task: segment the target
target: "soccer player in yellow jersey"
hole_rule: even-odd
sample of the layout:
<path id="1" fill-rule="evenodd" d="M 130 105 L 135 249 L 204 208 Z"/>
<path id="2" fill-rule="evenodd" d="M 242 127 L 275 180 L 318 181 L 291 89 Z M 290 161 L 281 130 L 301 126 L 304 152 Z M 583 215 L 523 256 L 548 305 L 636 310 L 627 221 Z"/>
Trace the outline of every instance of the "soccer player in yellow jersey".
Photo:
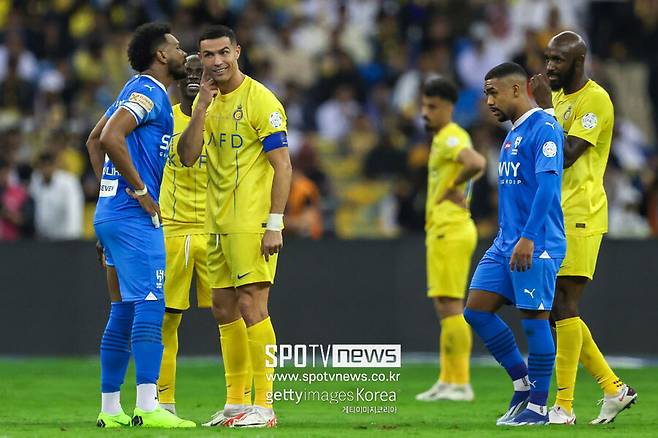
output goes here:
<path id="1" fill-rule="evenodd" d="M 166 305 L 162 333 L 164 348 L 158 384 L 160 406 L 176 414 L 175 401 L 176 359 L 178 348 L 178 330 L 183 312 L 190 307 L 189 296 L 192 278 L 196 276 L 197 305 L 203 308 L 211 308 L 211 300 L 206 261 L 206 247 L 208 234 L 205 230 L 205 209 L 207 181 L 205 148 L 193 166 L 185 167 L 181 164 L 177 150 L 177 144 L 181 134 L 187 126 L 192 112 L 192 103 L 198 92 L 203 69 L 198 55 L 189 55 L 186 60 L 186 77 L 178 82 L 182 102 L 172 107 L 174 122 L 173 138 L 164 172 L 159 201 L 163 221 L 166 255 L 166 265 L 164 291 Z"/>
<path id="2" fill-rule="evenodd" d="M 428 187 L 426 205 L 426 234 L 428 295 L 432 300 L 441 323 L 440 346 L 440 373 L 437 382 L 428 390 L 417 395 L 416 399 L 422 401 L 448 400 L 459 401 L 472 401 L 474 396 L 470 383 L 469 365 L 472 342 L 471 330 L 463 315 L 464 298 L 472 255 L 477 242 L 477 232 L 469 210 L 473 178 L 482 173 L 486 163 L 484 157 L 474 150 L 468 133 L 452 120 L 453 109 L 459 93 L 454 84 L 442 76 L 433 76 L 424 83 L 422 101 L 422 115 L 427 128 L 433 135 L 428 166 Z"/>
<path id="3" fill-rule="evenodd" d="M 578 34 L 567 31 L 559 34 L 551 39 L 546 50 L 547 75 L 537 75 L 531 79 L 531 87 L 538 104 L 552 112 L 565 133 L 562 202 L 567 242 L 567 252 L 558 275 L 554 306 L 551 315 L 556 324 L 557 340 L 556 374 L 558 391 L 555 405 L 549 413 L 551 424 L 574 424 L 576 419 L 572 404 L 579 360 L 598 382 L 605 394 L 599 416 L 590 423 L 595 424 L 609 423 L 623 410 L 629 407 L 637 397 L 635 390 L 622 382 L 611 369 L 593 339 L 589 329 L 579 316 L 578 306 L 586 284 L 593 279 L 598 254 L 603 235 L 607 230 L 607 201 L 603 183 L 603 179 L 611 144 L 614 121 L 614 108 L 607 91 L 585 75 L 586 44 Z"/>
<path id="4" fill-rule="evenodd" d="M 277 424 L 271 398 L 273 369 L 265 366 L 265 345 L 276 344 L 275 333 L 268 312 L 268 295 L 274 280 L 279 251 L 282 247 L 283 214 L 290 189 L 292 170 L 287 146 L 286 117 L 283 107 L 270 90 L 240 71 L 238 64 L 241 49 L 232 30 L 224 26 L 214 26 L 203 32 L 199 39 L 199 52 L 204 68 L 204 76 L 188 127 L 181 136 L 178 147 L 181 162 L 187 166 L 193 165 L 201 154 L 204 141 L 208 157 L 207 169 L 208 177 L 206 228 L 210 235 L 207 248 L 210 285 L 212 289 L 212 311 L 218 322 L 227 388 L 226 405 L 205 425 L 212 426 L 221 425 L 239 427 L 271 427 Z M 254 405 L 245 404 L 244 393 L 251 386 L 250 369 L 253 374 Z"/>

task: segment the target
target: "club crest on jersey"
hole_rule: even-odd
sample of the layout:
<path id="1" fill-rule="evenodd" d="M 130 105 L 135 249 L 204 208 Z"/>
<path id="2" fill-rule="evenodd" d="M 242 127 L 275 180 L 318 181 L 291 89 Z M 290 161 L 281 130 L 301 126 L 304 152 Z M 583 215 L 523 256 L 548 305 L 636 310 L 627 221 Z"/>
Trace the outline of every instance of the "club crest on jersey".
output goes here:
<path id="1" fill-rule="evenodd" d="M 572 110 L 572 106 L 570 105 L 565 112 L 563 116 L 563 118 L 565 121 L 569 119 L 571 116 Z"/>
<path id="2" fill-rule="evenodd" d="M 521 136 L 517 136 L 514 142 L 514 146 L 511 152 L 511 155 L 517 155 L 518 153 L 518 147 L 519 147 L 523 137 Z"/>
<path id="3" fill-rule="evenodd" d="M 242 107 L 240 104 L 237 109 L 233 112 L 233 118 L 236 122 L 240 121 L 243 117 L 244 114 L 243 113 Z"/>
<path id="4" fill-rule="evenodd" d="M 509 149 L 511 146 L 511 141 L 510 143 L 509 141 L 504 144 L 504 149 Z"/>

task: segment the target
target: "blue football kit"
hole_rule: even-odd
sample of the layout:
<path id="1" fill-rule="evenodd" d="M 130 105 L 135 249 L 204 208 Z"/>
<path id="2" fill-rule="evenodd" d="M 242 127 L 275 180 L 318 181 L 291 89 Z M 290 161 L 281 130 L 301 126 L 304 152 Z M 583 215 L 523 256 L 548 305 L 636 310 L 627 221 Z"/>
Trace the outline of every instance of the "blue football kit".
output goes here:
<path id="1" fill-rule="evenodd" d="M 475 271 L 470 288 L 492 292 L 502 295 L 518 308 L 530 310 L 551 310 L 553 301 L 557 273 L 566 251 L 566 242 L 560 196 L 563 161 L 563 134 L 561 128 L 554 118 L 535 107 L 516 121 L 503 142 L 498 165 L 499 231 L 492 245 L 487 251 Z M 522 236 L 534 241 L 534 251 L 531 269 L 524 271 L 510 271 L 510 258 L 516 244 Z"/>
<path id="2" fill-rule="evenodd" d="M 134 190 L 119 173 L 106 155 L 94 221 L 96 232 L 105 252 L 107 266 L 116 266 L 122 301 L 155 300 L 164 300 L 163 290 L 165 267 L 165 249 L 162 229 L 154 227 L 150 217 L 141 207 L 138 202 L 126 193 L 126 187 Z M 132 162 L 154 200 L 158 200 L 161 182 L 173 131 L 173 118 L 172 109 L 165 86 L 149 75 L 137 75 L 127 82 L 116 101 L 105 114 L 108 119 L 120 108 L 127 110 L 136 120 L 137 126 L 125 139 Z"/>

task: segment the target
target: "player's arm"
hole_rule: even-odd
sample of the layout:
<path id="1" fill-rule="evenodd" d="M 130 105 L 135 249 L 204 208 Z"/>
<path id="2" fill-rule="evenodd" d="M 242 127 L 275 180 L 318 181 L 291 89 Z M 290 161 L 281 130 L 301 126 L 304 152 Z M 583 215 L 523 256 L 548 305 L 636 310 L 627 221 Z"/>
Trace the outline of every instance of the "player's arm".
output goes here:
<path id="1" fill-rule="evenodd" d="M 110 118 L 102 130 L 100 137 L 101 150 L 108 156 L 121 175 L 134 190 L 126 189 L 127 193 L 134 199 L 138 201 L 140 205 L 153 219 L 155 228 L 158 228 L 161 221 L 161 215 L 159 207 L 147 191 L 146 186 L 135 168 L 126 144 L 126 138 L 137 126 L 137 121 L 135 117 L 128 109 L 120 107 Z"/>
<path id="2" fill-rule="evenodd" d="M 589 147 L 593 147 L 593 145 L 587 141 L 581 138 L 574 136 L 569 135 L 565 137 L 564 146 L 564 161 L 563 168 L 568 168 L 572 166 L 577 160 Z"/>
<path id="3" fill-rule="evenodd" d="M 190 167 L 194 165 L 201 154 L 203 148 L 204 140 L 203 135 L 205 122 L 206 112 L 213 98 L 219 91 L 212 80 L 202 80 L 198 96 L 188 125 L 181 135 L 177 147 L 178 152 L 181 162 L 185 166 Z"/>
<path id="4" fill-rule="evenodd" d="M 439 198 L 437 204 L 445 200 L 449 200 L 454 203 L 461 206 L 466 207 L 464 195 L 463 191 L 456 190 L 460 185 L 470 180 L 480 177 L 484 172 L 486 164 L 486 158 L 469 146 L 460 150 L 454 160 L 462 164 L 462 168 L 454 180 Z"/>
<path id="5" fill-rule="evenodd" d="M 92 167 L 99 181 L 102 177 L 102 173 L 104 164 L 104 153 L 101 148 L 100 139 L 101 133 L 106 124 L 108 119 L 106 115 L 103 115 L 92 130 L 86 142 L 88 153 Z"/>
<path id="6" fill-rule="evenodd" d="M 285 132 L 277 132 L 265 139 L 264 143 L 270 142 L 274 144 L 269 147 L 275 147 L 266 152 L 267 157 L 274 170 L 274 176 L 272 184 L 271 201 L 271 207 L 266 230 L 261 246 L 261 251 L 267 261 L 269 256 L 278 252 L 283 246 L 283 242 L 281 230 L 283 229 L 283 215 L 288 198 L 292 179 L 292 167 L 289 155 L 286 136 Z M 269 149 L 266 144 L 266 150 Z"/>
<path id="7" fill-rule="evenodd" d="M 561 188 L 560 177 L 557 172 L 541 172 L 536 174 L 536 178 L 538 185 L 528 219 L 523 230 L 520 238 L 514 249 L 510 259 L 510 271 L 524 271 L 529 270 L 532 266 L 532 258 L 534 251 L 534 241 L 544 224 L 550 208 L 553 204 L 554 197 L 559 196 Z"/>

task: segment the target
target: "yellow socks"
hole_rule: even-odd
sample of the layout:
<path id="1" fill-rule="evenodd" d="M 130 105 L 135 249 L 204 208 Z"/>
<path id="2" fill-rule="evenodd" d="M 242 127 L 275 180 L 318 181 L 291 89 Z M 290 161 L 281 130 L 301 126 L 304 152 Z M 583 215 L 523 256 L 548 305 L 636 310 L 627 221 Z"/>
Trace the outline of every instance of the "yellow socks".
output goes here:
<path id="1" fill-rule="evenodd" d="M 249 344 L 248 340 L 246 324 L 242 318 L 230 323 L 219 325 L 220 339 L 221 346 L 224 365 L 227 390 L 226 404 L 243 404 L 245 392 L 245 388 L 248 386 L 246 378 L 249 372 L 250 364 Z"/>
<path id="2" fill-rule="evenodd" d="M 182 314 L 165 312 L 162 327 L 162 339 L 164 346 L 158 382 L 159 402 L 166 404 L 175 404 L 175 399 L 176 365 L 176 361 L 178 349 L 178 336 L 177 331 L 182 318 Z"/>
<path id="3" fill-rule="evenodd" d="M 583 342 L 580 356 L 580 360 L 589 373 L 593 376 L 604 392 L 606 396 L 612 396 L 617 394 L 623 385 L 623 383 L 610 368 L 601 352 L 594 341 L 590 331 L 586 324 L 580 319 L 580 325 L 582 333 L 582 338 Z"/>
<path id="4" fill-rule="evenodd" d="M 463 317 L 463 314 L 446 317 L 441 320 L 440 351 L 440 362 L 441 368 L 439 377 L 439 381 L 443 383 L 458 384 L 467 384 L 470 380 L 470 357 L 472 346 L 472 333 L 470 327 Z"/>
<path id="5" fill-rule="evenodd" d="M 253 373 L 254 405 L 268 408 L 272 408 L 271 400 L 268 401 L 268 395 L 271 395 L 273 386 L 272 376 L 274 372 L 273 368 L 266 367 L 265 345 L 272 344 L 276 344 L 276 338 L 270 317 L 267 318 L 247 328 L 251 361 L 251 368 Z"/>
<path id="6" fill-rule="evenodd" d="M 583 336 L 581 330 L 581 321 L 579 317 L 574 317 L 556 321 L 557 344 L 556 355 L 556 380 L 558 392 L 555 403 L 570 413 L 573 411 L 573 403 L 576 379 L 578 368 L 578 363 L 583 343 Z"/>

